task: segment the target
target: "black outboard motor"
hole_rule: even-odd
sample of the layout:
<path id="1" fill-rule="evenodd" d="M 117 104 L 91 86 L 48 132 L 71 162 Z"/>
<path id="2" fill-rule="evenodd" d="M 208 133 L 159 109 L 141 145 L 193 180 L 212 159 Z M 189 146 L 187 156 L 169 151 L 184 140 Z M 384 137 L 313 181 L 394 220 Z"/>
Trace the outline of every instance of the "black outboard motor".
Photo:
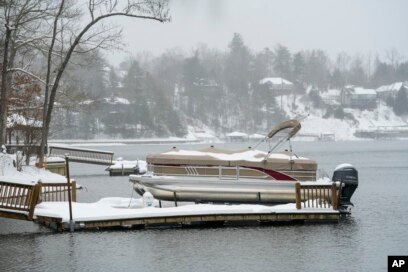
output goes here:
<path id="1" fill-rule="evenodd" d="M 348 208 L 353 205 L 350 200 L 355 191 L 358 186 L 358 172 L 354 166 L 350 164 L 340 164 L 334 169 L 332 181 L 335 182 L 341 182 L 342 184 L 341 192 L 339 198 L 339 205 L 340 211 L 348 211 Z"/>

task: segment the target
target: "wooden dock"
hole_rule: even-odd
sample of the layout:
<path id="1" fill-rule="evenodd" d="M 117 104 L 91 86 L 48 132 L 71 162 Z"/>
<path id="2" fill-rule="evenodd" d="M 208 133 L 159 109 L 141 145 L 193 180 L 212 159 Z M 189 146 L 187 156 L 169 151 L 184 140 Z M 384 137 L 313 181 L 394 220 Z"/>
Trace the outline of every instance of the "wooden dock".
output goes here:
<path id="1" fill-rule="evenodd" d="M 340 221 L 341 214 L 338 208 L 338 198 L 341 186 L 337 184 L 296 184 L 296 203 L 288 204 L 281 206 L 247 205 L 223 205 L 201 204 L 162 208 L 146 207 L 136 208 L 99 206 L 94 203 L 76 203 L 76 188 L 74 183 L 69 189 L 68 184 L 48 184 L 38 183 L 34 185 L 23 185 L 4 182 L 0 182 L 0 216 L 9 218 L 33 221 L 39 224 L 61 231 L 70 230 L 68 211 L 67 193 L 70 188 L 73 199 L 73 217 L 75 230 L 96 230 L 110 228 L 172 227 L 199 226 L 250 225 L 258 224 L 295 223 L 335 223 Z M 93 208 L 87 211 L 88 204 Z M 55 212 L 48 212 L 55 207 Z"/>
<path id="2" fill-rule="evenodd" d="M 263 213 L 221 214 L 213 215 L 196 215 L 174 216 L 147 217 L 143 218 L 130 218 L 101 220 L 75 221 L 75 230 L 94 230 L 118 228 L 137 228 L 172 227 L 210 226 L 259 225 L 285 223 L 289 224 L 304 223 L 338 223 L 341 215 L 339 211 L 324 212 L 320 211 L 301 212 L 291 211 L 293 212 Z M 41 216 L 36 216 L 35 222 L 59 231 L 66 231 L 70 229 L 69 223 L 63 221 L 62 218 Z"/>
<path id="3" fill-rule="evenodd" d="M 296 203 L 283 205 L 286 207 L 274 208 L 279 206 L 248 205 L 219 205 L 203 204 L 204 208 L 199 205 L 192 205 L 185 210 L 183 206 L 167 208 L 141 208 L 119 216 L 115 214 L 109 215 L 109 210 L 99 218 L 93 212 L 88 216 L 82 212 L 85 208 L 81 206 L 75 207 L 73 213 L 75 217 L 75 208 L 81 213 L 78 217 L 74 218 L 75 224 L 75 230 L 96 230 L 108 228 L 140 228 L 163 227 L 217 226 L 267 224 L 277 224 L 286 223 L 290 224 L 299 223 L 338 223 L 342 215 L 338 209 L 339 184 L 325 185 L 317 185 L 306 183 L 304 185 L 297 183 L 295 188 L 296 194 Z M 55 229 L 61 231 L 69 230 L 70 227 L 68 223 L 66 214 L 62 217 L 37 214 L 35 221 L 41 224 Z"/>

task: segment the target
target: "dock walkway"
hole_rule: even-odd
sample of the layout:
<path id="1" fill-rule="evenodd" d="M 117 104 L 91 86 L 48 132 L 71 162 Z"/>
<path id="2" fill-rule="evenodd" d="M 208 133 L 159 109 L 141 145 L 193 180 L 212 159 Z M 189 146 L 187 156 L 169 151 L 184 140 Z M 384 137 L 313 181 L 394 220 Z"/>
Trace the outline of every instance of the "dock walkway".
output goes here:
<path id="1" fill-rule="evenodd" d="M 270 206 L 255 204 L 250 205 L 246 204 L 193 204 L 171 207 L 162 207 L 161 202 L 156 201 L 156 207 L 144 207 L 142 199 L 105 198 L 95 203 L 76 203 L 76 184 L 69 185 L 65 183 L 55 184 L 38 183 L 31 185 L 24 185 L 8 182 L 0 182 L 0 217 L 32 221 L 62 231 L 70 229 L 68 192 L 71 192 L 72 200 L 72 212 L 75 229 L 100 229 L 118 227 L 140 227 L 202 225 L 212 224 L 223 225 L 265 223 L 286 222 L 314 222 L 323 223 L 339 221 L 341 214 L 338 209 L 339 191 L 341 187 L 337 184 L 299 183 L 295 185 L 296 197 L 296 202 L 282 205 Z"/>
<path id="2" fill-rule="evenodd" d="M 157 207 L 137 208 L 127 208 L 126 205 L 119 207 L 110 206 L 102 200 L 102 202 L 92 203 L 73 203 L 73 218 L 76 230 L 97 229 L 120 227 L 132 228 L 164 226 L 168 227 L 197 225 L 211 223 L 217 223 L 218 225 L 255 224 L 281 222 L 317 222 L 321 223 L 338 222 L 340 218 L 339 210 L 314 208 L 297 209 L 295 203 L 275 206 L 253 205 L 225 205 L 203 204 L 193 204 L 175 207 L 171 207 L 161 208 Z M 67 208 L 68 203 L 43 203 L 37 206 L 35 212 L 35 221 L 39 223 L 61 231 L 69 230 L 69 216 Z M 131 199 L 123 199 L 122 203 L 129 203 Z"/>

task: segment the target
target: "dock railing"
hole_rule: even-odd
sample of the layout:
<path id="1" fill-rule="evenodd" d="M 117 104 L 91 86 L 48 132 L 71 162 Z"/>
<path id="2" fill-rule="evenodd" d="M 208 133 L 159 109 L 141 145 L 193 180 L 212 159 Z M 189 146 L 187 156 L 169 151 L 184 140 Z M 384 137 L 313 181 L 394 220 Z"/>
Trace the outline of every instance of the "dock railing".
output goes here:
<path id="1" fill-rule="evenodd" d="M 45 183 L 39 182 L 35 184 L 22 184 L 0 181 L 0 217 L 13 218 L 13 219 L 32 220 L 33 218 L 35 206 L 41 202 L 57 202 L 68 201 L 68 183 Z M 72 201 L 76 203 L 76 182 L 71 182 Z"/>
<path id="2" fill-rule="evenodd" d="M 72 162 L 86 163 L 104 165 L 112 165 L 113 156 L 114 154 L 113 152 L 96 150 L 66 147 L 54 146 L 50 146 L 49 156 L 53 156 L 58 157 L 65 158 L 65 156 L 69 156 L 69 160 Z"/>
<path id="3" fill-rule="evenodd" d="M 331 184 L 317 184 L 303 183 L 297 182 L 295 186 L 296 194 L 296 209 L 305 209 L 309 208 L 318 209 L 328 209 L 339 210 L 339 197 L 340 193 L 337 191 L 341 190 L 341 186 L 338 182 L 334 182 Z"/>
<path id="4" fill-rule="evenodd" d="M 32 220 L 35 206 L 38 203 L 40 186 L 36 185 L 26 185 L 6 182 L 0 181 L 0 215 L 3 217 L 18 219 Z"/>
<path id="5" fill-rule="evenodd" d="M 40 197 L 39 202 L 63 202 L 68 201 L 68 187 L 67 183 L 42 183 L 41 182 L 37 183 L 41 186 L 41 193 Z M 75 181 L 71 181 L 71 191 L 72 201 L 76 203 L 76 183 Z"/>

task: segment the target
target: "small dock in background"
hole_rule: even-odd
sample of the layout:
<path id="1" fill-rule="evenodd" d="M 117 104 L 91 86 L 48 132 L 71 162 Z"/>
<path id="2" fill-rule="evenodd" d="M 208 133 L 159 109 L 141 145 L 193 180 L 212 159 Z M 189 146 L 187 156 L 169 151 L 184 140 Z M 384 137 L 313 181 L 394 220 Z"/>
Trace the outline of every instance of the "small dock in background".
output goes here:
<path id="1" fill-rule="evenodd" d="M 114 153 L 109 151 L 105 151 L 89 149 L 77 148 L 57 146 L 50 146 L 49 151 L 49 157 L 57 157 L 64 158 L 68 155 L 70 162 L 85 163 L 89 164 L 108 165 L 112 165 L 113 157 Z"/>

